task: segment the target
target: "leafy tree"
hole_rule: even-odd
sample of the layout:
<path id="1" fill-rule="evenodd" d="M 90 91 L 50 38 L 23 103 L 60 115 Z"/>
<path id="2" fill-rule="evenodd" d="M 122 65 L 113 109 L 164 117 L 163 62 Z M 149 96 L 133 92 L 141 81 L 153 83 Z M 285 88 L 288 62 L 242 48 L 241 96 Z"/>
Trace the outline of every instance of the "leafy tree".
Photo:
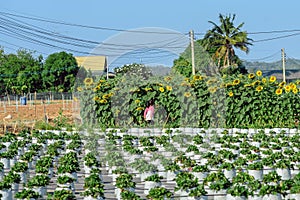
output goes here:
<path id="1" fill-rule="evenodd" d="M 234 25 L 235 15 L 231 16 L 232 15 L 224 16 L 220 13 L 219 18 L 221 24 L 219 25 L 211 21 L 209 21 L 214 27 L 205 34 L 203 41 L 204 46 L 206 50 L 215 49 L 213 57 L 214 60 L 217 60 L 218 66 L 220 68 L 225 68 L 231 65 L 237 65 L 237 58 L 235 54 L 234 48 L 239 49 L 247 53 L 249 52 L 249 45 L 252 45 L 251 41 L 253 40 L 247 37 L 248 36 L 246 31 L 240 31 L 244 23 L 242 23 L 236 27 Z M 221 61 L 223 61 L 223 66 L 221 67 Z"/>
<path id="2" fill-rule="evenodd" d="M 60 52 L 58 53 L 54 53 L 48 56 L 44 64 L 44 70 L 42 74 L 43 76 L 43 82 L 44 87 L 51 91 L 62 92 L 67 92 L 72 90 L 76 77 L 77 73 L 79 69 L 76 60 L 72 54 L 64 52 Z"/>
<path id="3" fill-rule="evenodd" d="M 115 72 L 117 76 L 122 76 L 124 75 L 131 76 L 144 77 L 142 78 L 147 79 L 152 76 L 152 73 L 150 69 L 146 67 L 142 64 L 132 63 L 134 64 L 128 64 L 118 68 L 115 68 L 114 71 Z"/>
<path id="4" fill-rule="evenodd" d="M 23 49 L 17 51 L 17 54 L 6 54 L 2 50 L 0 53 L 0 67 L 1 79 L 0 83 L 2 87 L 1 88 L 1 93 L 10 93 L 21 94 L 27 92 L 31 92 L 42 89 L 41 73 L 42 67 L 42 56 L 37 57 L 36 59 L 33 55 L 34 52 L 31 52 Z"/>

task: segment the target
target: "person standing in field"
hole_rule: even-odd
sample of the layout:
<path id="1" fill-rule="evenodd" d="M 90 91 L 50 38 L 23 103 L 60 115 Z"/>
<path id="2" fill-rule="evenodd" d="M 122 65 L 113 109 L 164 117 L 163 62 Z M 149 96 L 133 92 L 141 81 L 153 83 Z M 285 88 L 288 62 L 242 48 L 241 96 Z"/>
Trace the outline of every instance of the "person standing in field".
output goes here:
<path id="1" fill-rule="evenodd" d="M 144 118 L 147 122 L 149 124 L 153 124 L 154 122 L 154 100 L 153 99 L 149 100 L 146 104 L 146 107 L 144 111 Z"/>

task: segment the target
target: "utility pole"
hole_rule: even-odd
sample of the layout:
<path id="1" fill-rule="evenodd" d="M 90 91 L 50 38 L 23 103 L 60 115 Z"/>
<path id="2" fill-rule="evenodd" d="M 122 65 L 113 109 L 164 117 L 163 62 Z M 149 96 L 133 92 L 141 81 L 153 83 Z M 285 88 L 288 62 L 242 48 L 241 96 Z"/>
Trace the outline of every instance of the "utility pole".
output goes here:
<path id="1" fill-rule="evenodd" d="M 285 57 L 286 57 L 285 53 L 284 48 L 281 49 L 282 57 L 282 62 L 283 76 L 283 81 L 286 82 L 285 67 Z"/>
<path id="2" fill-rule="evenodd" d="M 194 31 L 192 30 L 191 29 L 190 34 L 191 49 L 192 66 L 192 74 L 195 75 L 195 64 L 194 49 Z"/>

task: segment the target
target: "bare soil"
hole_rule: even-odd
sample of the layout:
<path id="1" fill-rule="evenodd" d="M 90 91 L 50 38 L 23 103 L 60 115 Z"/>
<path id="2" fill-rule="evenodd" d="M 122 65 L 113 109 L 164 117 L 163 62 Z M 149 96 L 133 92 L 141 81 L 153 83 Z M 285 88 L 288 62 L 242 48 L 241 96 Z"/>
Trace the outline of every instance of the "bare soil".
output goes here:
<path id="1" fill-rule="evenodd" d="M 0 133 L 4 133 L 6 131 L 14 132 L 16 133 L 21 130 L 25 128 L 33 128 L 37 122 L 44 122 L 52 124 L 54 123 L 54 119 L 56 119 L 60 116 L 67 118 L 68 123 L 74 123 L 74 119 L 78 115 L 73 103 L 67 103 L 60 101 L 56 101 L 49 104 L 38 103 L 34 105 L 12 105 L 8 106 L 8 105 L 1 104 L 0 111 Z"/>

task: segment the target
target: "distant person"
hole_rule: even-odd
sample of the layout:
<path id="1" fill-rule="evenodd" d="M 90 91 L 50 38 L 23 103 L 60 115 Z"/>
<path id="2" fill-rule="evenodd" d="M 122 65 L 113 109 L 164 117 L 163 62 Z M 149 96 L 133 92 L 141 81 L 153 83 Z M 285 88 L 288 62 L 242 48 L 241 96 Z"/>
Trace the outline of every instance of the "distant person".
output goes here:
<path id="1" fill-rule="evenodd" d="M 149 124 L 153 124 L 154 122 L 154 100 L 153 99 L 149 100 L 146 104 L 146 107 L 144 111 L 144 118 L 147 122 Z"/>

